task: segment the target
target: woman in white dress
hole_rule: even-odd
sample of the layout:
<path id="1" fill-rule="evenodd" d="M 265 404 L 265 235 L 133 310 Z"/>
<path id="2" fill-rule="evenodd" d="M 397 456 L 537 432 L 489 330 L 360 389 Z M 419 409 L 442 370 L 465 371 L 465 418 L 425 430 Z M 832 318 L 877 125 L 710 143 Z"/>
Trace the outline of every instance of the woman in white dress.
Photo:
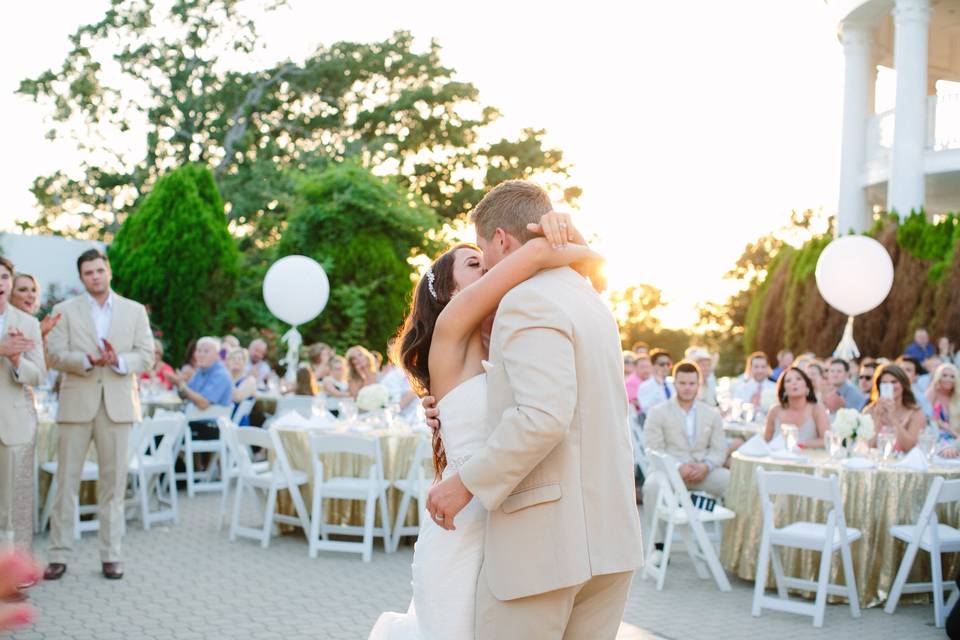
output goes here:
<path id="1" fill-rule="evenodd" d="M 529 230 L 547 237 L 532 239 L 484 274 L 480 249 L 470 244 L 458 244 L 436 259 L 416 287 L 412 307 L 400 335 L 400 359 L 416 392 L 435 395 L 444 418 L 440 431 L 433 436 L 433 459 L 439 477 L 446 478 L 485 443 L 486 382 L 481 361 L 487 357 L 487 337 L 498 303 L 509 290 L 543 269 L 574 265 L 585 271 L 600 258 L 590 250 L 566 214 L 548 213 Z M 382 613 L 370 635 L 370 640 L 469 640 L 474 638 L 474 615 L 476 582 L 480 569 L 486 513 L 475 498 L 454 519 L 455 530 L 448 532 L 431 520 L 422 505 L 421 526 L 412 564 L 413 597 L 407 613 Z"/>

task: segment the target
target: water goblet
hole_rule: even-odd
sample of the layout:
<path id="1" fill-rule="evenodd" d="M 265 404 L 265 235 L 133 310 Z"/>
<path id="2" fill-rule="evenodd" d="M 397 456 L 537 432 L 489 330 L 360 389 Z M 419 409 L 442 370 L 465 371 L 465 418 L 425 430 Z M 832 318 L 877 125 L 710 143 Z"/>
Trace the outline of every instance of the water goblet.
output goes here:
<path id="1" fill-rule="evenodd" d="M 797 449 L 798 441 L 798 426 L 790 424 L 781 424 L 780 428 L 783 435 L 787 451 L 794 451 Z"/>

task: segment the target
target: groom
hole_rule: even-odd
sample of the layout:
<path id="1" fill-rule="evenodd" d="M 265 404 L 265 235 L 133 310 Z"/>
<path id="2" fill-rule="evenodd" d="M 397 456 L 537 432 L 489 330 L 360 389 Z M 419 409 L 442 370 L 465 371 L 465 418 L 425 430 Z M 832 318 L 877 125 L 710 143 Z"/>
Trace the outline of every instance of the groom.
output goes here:
<path id="1" fill-rule="evenodd" d="M 488 441 L 456 474 L 431 488 L 426 507 L 443 528 L 454 529 L 454 517 L 475 495 L 489 513 L 476 604 L 476 637 L 480 640 L 514 638 L 614 639 L 619 627 L 633 571 L 642 564 L 639 516 L 635 504 L 633 467 L 618 329 L 613 315 L 584 278 L 570 268 L 545 270 L 511 290 L 500 303 L 491 335 L 487 373 Z M 553 208 L 546 193 L 534 184 L 508 180 L 488 193 L 471 214 L 487 270 L 534 236 L 527 227 Z"/>

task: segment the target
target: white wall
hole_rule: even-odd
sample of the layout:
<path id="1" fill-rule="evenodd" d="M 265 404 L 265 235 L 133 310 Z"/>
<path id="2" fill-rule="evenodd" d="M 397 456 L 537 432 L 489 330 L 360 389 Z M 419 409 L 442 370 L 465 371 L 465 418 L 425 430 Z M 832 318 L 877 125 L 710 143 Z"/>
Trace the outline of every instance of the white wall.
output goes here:
<path id="1" fill-rule="evenodd" d="M 0 254 L 13 262 L 16 271 L 34 275 L 40 282 L 42 303 L 46 302 L 52 284 L 56 289 L 59 297 L 66 297 L 82 291 L 76 267 L 76 260 L 80 254 L 91 248 L 105 249 L 103 243 L 95 241 L 70 239 L 57 236 L 37 235 L 26 235 L 14 233 L 1 233 L 0 238 Z"/>

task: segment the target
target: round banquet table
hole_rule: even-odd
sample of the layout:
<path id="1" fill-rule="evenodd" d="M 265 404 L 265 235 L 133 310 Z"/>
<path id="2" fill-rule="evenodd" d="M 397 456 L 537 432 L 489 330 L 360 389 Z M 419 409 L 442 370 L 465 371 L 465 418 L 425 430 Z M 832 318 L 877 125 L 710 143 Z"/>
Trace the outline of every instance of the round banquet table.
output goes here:
<path id="1" fill-rule="evenodd" d="M 405 429 L 375 429 L 362 433 L 350 431 L 346 424 L 338 423 L 336 431 L 319 431 L 318 433 L 338 433 L 377 439 L 380 443 L 384 469 L 384 476 L 388 484 L 405 477 L 408 472 L 420 440 L 429 436 L 424 433 Z M 292 468 L 306 472 L 309 477 L 309 484 L 299 487 L 308 511 L 311 510 L 313 475 L 307 430 L 276 426 Z M 369 471 L 369 463 L 364 456 L 345 454 L 323 454 L 324 471 L 328 478 L 332 476 L 365 477 Z M 325 499 L 324 504 L 325 519 L 329 524 L 363 525 L 364 505 L 360 501 Z M 401 497 L 400 491 L 391 486 L 387 491 L 388 512 L 390 516 L 389 526 L 393 526 Z M 288 491 L 284 490 L 277 494 L 277 513 L 296 515 L 293 504 Z M 417 501 L 411 500 L 404 523 L 411 526 L 418 524 Z M 424 463 L 425 474 L 428 482 L 433 478 L 432 461 L 428 458 Z M 280 530 L 289 531 L 296 528 L 282 525 Z M 378 508 L 375 526 L 381 526 Z"/>
<path id="2" fill-rule="evenodd" d="M 934 478 L 960 479 L 960 466 L 932 466 L 925 472 L 893 468 L 892 463 L 880 463 L 876 468 L 863 470 L 843 468 L 822 450 L 810 450 L 808 462 L 785 461 L 780 459 L 749 457 L 737 452 L 732 455 L 730 484 L 724 499 L 724 504 L 738 515 L 724 527 L 720 556 L 723 566 L 743 579 L 755 580 L 762 528 L 762 513 L 756 483 L 756 467 L 761 466 L 766 470 L 806 473 L 826 477 L 835 474 L 839 477 L 847 526 L 859 529 L 864 536 L 851 545 L 854 569 L 861 606 L 874 607 L 885 603 L 905 551 L 905 545 L 891 536 L 888 531 L 893 524 L 915 524 Z M 777 527 L 798 520 L 825 522 L 828 508 L 825 502 L 795 496 L 774 496 Z M 779 547 L 786 575 L 809 580 L 817 580 L 820 552 Z M 907 582 L 931 581 L 930 555 L 922 552 L 917 555 Z M 940 505 L 938 517 L 942 523 L 957 526 L 960 521 L 960 504 Z M 952 580 L 960 566 L 957 554 L 945 554 L 942 573 L 946 582 Z M 831 566 L 831 583 L 845 584 L 838 553 Z M 904 594 L 900 602 L 929 601 L 929 594 Z M 772 567 L 766 580 L 768 588 L 775 586 Z M 846 601 L 838 596 L 829 596 L 832 602 Z"/>

